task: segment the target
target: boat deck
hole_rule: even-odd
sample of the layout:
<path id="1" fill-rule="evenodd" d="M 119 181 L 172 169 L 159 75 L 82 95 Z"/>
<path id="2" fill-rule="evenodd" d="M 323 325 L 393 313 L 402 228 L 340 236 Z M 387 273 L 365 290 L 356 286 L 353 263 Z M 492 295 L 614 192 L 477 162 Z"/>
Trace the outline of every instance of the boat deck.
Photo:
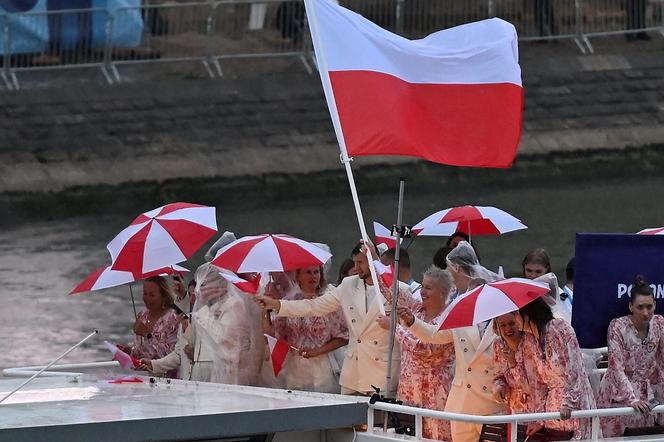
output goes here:
<path id="1" fill-rule="evenodd" d="M 111 383 L 109 379 L 85 375 L 76 382 L 69 378 L 38 378 L 0 404 L 0 441 L 53 441 L 92 440 L 96 442 L 111 441 L 161 441 L 215 439 L 305 430 L 341 428 L 366 423 L 367 415 L 367 399 L 345 396 L 251 387 L 157 379 L 151 383 L 149 377 L 138 376 L 141 382 Z M 0 379 L 0 397 L 17 387 L 24 379 Z"/>

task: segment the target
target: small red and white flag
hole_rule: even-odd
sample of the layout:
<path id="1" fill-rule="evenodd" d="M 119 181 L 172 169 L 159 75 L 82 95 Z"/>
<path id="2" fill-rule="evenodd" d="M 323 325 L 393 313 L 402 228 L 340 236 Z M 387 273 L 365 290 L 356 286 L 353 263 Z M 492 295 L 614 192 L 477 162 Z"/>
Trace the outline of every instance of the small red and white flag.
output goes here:
<path id="1" fill-rule="evenodd" d="M 141 364 L 140 360 L 132 356 L 121 350 L 115 345 L 107 341 L 103 341 L 109 351 L 113 354 L 113 360 L 118 361 L 123 369 L 127 369 L 138 368 Z"/>
<path id="2" fill-rule="evenodd" d="M 267 334 L 264 334 L 267 339 L 271 357 L 274 372 L 275 376 L 278 376 L 283 366 L 283 364 L 291 348 L 295 348 L 291 346 L 291 345 L 284 341 L 276 338 Z"/>
<path id="3" fill-rule="evenodd" d="M 420 40 L 410 40 L 390 32 L 330 0 L 305 0 L 318 65 L 340 145 L 345 144 L 348 155 L 402 155 L 419 157 L 430 161 L 457 166 L 507 168 L 513 163 L 520 139 L 524 98 L 518 56 L 517 34 L 513 25 L 496 17 L 436 32 Z"/>
<path id="4" fill-rule="evenodd" d="M 243 292 L 251 294 L 256 294 L 258 290 L 260 283 L 261 279 L 261 275 L 259 274 L 251 281 L 246 280 L 234 274 L 223 272 L 218 272 L 223 278 Z"/>
<path id="5" fill-rule="evenodd" d="M 388 250 L 396 247 L 396 238 L 394 237 L 389 229 L 380 223 L 373 221 L 376 248 L 381 244 L 385 244 Z"/>
<path id="6" fill-rule="evenodd" d="M 394 267 L 392 263 L 389 267 L 377 260 L 374 260 L 374 266 L 376 270 L 377 274 L 385 284 L 388 287 L 392 287 L 394 280 Z"/>

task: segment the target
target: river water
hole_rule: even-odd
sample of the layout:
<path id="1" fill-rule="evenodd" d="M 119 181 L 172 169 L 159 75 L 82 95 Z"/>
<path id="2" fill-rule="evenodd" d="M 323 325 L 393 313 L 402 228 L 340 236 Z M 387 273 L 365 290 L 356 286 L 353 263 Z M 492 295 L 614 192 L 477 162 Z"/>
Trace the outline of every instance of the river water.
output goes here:
<path id="1" fill-rule="evenodd" d="M 36 220 L 0 230 L 0 299 L 3 304 L 0 313 L 0 367 L 47 363 L 95 329 L 100 329 L 100 336 L 71 354 L 65 361 L 74 362 L 109 359 L 109 354 L 102 346 L 102 339 L 127 343 L 130 339 L 133 313 L 127 286 L 74 296 L 66 295 L 87 274 L 110 261 L 105 244 L 135 217 L 138 213 L 115 213 L 72 217 L 51 221 Z M 664 212 L 660 203 L 664 198 L 664 177 L 630 178 L 619 177 L 611 179 L 572 181 L 560 180 L 503 189 L 496 185 L 481 192 L 456 190 L 451 195 L 433 185 L 430 192 L 410 192 L 406 189 L 405 222 L 412 224 L 434 211 L 460 204 L 492 205 L 506 210 L 524 221 L 530 229 L 497 237 L 475 237 L 485 266 L 494 269 L 503 264 L 507 274 L 516 275 L 524 254 L 535 247 L 545 247 L 560 278 L 567 259 L 574 254 L 574 232 L 630 232 L 664 224 Z M 335 272 L 339 262 L 348 255 L 359 235 L 350 196 L 343 194 L 309 200 L 260 202 L 237 208 L 224 203 L 222 197 L 216 203 L 220 231 L 231 230 L 239 236 L 262 233 L 287 233 L 305 239 L 329 244 L 335 256 L 333 268 Z M 396 218 L 396 192 L 386 192 L 361 198 L 367 225 L 374 219 L 390 226 Z M 421 273 L 430 262 L 435 249 L 442 240 L 434 238 L 418 238 L 409 249 L 416 273 Z M 203 250 L 185 265 L 192 269 L 201 262 Z M 138 285 L 133 289 L 141 308 L 141 291 Z"/>

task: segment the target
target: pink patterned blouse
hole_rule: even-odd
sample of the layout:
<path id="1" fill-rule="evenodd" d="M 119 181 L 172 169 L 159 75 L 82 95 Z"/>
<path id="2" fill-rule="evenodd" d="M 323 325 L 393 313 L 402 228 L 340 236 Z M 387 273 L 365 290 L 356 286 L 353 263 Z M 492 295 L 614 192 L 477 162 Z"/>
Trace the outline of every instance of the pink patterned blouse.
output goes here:
<path id="1" fill-rule="evenodd" d="M 545 412 L 558 412 L 563 405 L 575 410 L 596 408 L 592 390 L 583 361 L 582 355 L 575 332 L 569 324 L 562 319 L 553 319 L 547 325 L 543 334 L 540 338 L 543 343 L 543 358 L 538 360 L 537 369 L 540 377 L 548 389 Z M 574 432 L 574 439 L 588 439 L 591 435 L 591 419 L 569 419 L 565 420 L 546 421 L 544 426 L 557 430 Z"/>
<path id="2" fill-rule="evenodd" d="M 400 344 L 401 352 L 401 365 L 397 396 L 404 404 L 436 410 L 444 410 L 454 375 L 454 365 L 455 361 L 454 344 L 435 344 L 423 343 L 403 326 L 398 325 L 396 332 L 396 337 Z M 451 441 L 450 421 L 437 420 L 430 418 L 423 418 L 423 437 L 433 439 Z M 419 319 L 424 320 L 425 316 L 424 308 L 420 308 L 413 313 Z M 439 324 L 442 319 L 442 313 L 428 323 Z"/>
<path id="3" fill-rule="evenodd" d="M 650 323 L 648 334 L 645 339 L 640 339 L 629 315 L 612 320 L 609 326 L 607 339 L 609 362 L 608 369 L 600 385 L 597 401 L 600 408 L 627 407 L 640 400 L 648 401 L 656 397 L 656 381 L 655 377 L 659 376 L 659 369 L 664 361 L 664 317 L 655 314 Z M 655 415 L 646 416 L 640 414 L 629 416 L 615 416 L 601 419 L 603 433 L 604 437 L 622 436 L 626 427 L 638 427 L 651 426 L 655 424 Z"/>
<path id="4" fill-rule="evenodd" d="M 497 338 L 493 343 L 494 369 L 494 387 L 503 387 L 507 392 L 508 406 L 513 414 L 544 412 L 546 408 L 547 389 L 538 372 L 538 364 L 543 360 L 543 354 L 536 338 L 531 334 L 525 332 L 514 356 L 514 363 L 511 362 L 509 356 L 512 352 L 506 342 L 501 338 Z"/>
<path id="5" fill-rule="evenodd" d="M 155 324 L 152 330 L 150 339 L 136 335 L 134 337 L 134 344 L 132 348 L 132 356 L 139 358 L 154 359 L 158 359 L 162 358 L 173 351 L 177 340 L 178 323 L 178 317 L 174 310 L 170 309 L 160 317 Z M 138 313 L 137 319 L 147 324 L 148 318 L 148 310 L 144 309 Z"/>

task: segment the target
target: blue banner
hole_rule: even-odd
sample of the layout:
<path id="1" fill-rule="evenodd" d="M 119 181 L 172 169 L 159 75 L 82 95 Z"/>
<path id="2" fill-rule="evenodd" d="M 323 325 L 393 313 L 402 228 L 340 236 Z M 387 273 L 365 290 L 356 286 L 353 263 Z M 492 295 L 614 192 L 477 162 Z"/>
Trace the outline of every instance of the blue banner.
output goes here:
<path id="1" fill-rule="evenodd" d="M 49 52 L 55 54 L 65 51 L 75 50 L 79 52 L 104 49 L 107 40 L 106 25 L 110 15 L 114 18 L 110 35 L 112 47 L 137 47 L 141 42 L 143 27 L 139 0 L 0 0 L 0 27 L 9 24 L 11 50 L 6 50 L 4 38 L 0 38 L 0 54 L 10 53 L 15 54 Z M 63 12 L 67 9 L 102 9 L 98 11 L 70 12 Z"/>
<path id="2" fill-rule="evenodd" d="M 629 291 L 637 273 L 643 275 L 650 284 L 657 300 L 664 298 L 664 235 L 606 234 L 585 234 L 581 233 L 576 235 L 574 294 L 572 323 L 582 348 L 597 348 L 606 346 L 606 336 L 609 322 L 614 318 L 629 314 Z M 657 312 L 661 314 L 664 310 L 664 301 L 657 303 Z"/>

